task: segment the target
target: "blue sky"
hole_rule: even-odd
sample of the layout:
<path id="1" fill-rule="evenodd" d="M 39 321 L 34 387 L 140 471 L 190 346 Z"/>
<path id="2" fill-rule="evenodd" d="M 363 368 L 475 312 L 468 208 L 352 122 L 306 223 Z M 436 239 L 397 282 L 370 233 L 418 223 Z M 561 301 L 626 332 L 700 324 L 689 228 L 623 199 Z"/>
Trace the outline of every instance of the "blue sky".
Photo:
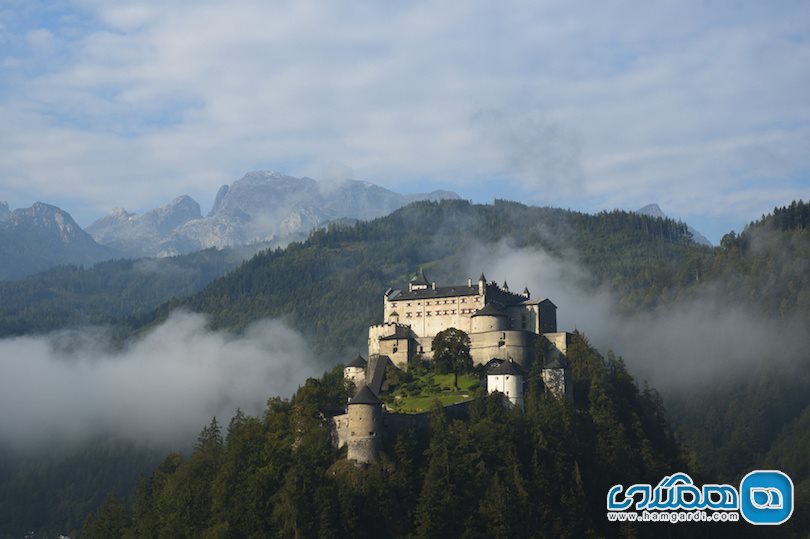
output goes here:
<path id="1" fill-rule="evenodd" d="M 5 0 L 0 7 L 0 199 L 20 208 L 40 199 L 64 207 L 84 226 L 116 205 L 139 213 L 187 193 L 209 208 L 217 188 L 250 170 L 269 169 L 331 181 L 351 176 L 404 192 L 446 187 L 480 203 L 497 197 L 582 210 L 633 209 L 657 201 L 668 214 L 688 221 L 714 241 L 777 205 L 810 195 L 810 4 L 806 2 L 469 2 L 356 3 L 352 2 L 270 2 L 261 0 L 126 2 L 102 0 L 51 1 Z"/>

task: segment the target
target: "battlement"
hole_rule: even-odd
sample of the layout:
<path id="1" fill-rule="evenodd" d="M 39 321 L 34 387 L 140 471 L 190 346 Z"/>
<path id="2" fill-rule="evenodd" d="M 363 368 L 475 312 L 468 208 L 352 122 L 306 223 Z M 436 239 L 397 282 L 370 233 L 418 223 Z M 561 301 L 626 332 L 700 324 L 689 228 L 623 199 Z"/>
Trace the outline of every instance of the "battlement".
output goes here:
<path id="1" fill-rule="evenodd" d="M 405 324 L 397 322 L 383 322 L 383 323 L 371 325 L 368 329 L 381 329 L 392 328 L 406 330 L 411 330 L 411 324 Z"/>

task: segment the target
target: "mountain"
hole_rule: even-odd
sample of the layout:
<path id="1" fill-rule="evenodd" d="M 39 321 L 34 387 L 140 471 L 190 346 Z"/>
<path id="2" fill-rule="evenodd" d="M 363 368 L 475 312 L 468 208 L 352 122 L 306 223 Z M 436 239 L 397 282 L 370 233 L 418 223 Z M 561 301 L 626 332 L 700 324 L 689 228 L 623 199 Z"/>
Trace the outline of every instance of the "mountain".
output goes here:
<path id="1" fill-rule="evenodd" d="M 368 182 L 348 180 L 335 184 L 322 184 L 311 178 L 299 178 L 268 171 L 250 172 L 230 185 L 223 185 L 218 191 L 211 211 L 203 218 L 196 202 L 186 196 L 176 199 L 166 206 L 140 216 L 117 209 L 88 227 L 88 231 L 99 243 L 113 247 L 132 256 L 164 256 L 184 253 L 199 249 L 266 242 L 283 244 L 295 239 L 302 239 L 314 228 L 326 222 L 347 218 L 365 220 L 383 216 L 414 201 L 460 198 L 457 194 L 448 191 L 403 195 Z"/>
<path id="2" fill-rule="evenodd" d="M 68 213 L 55 206 L 37 202 L 29 208 L 10 211 L 6 203 L 0 204 L 0 280 L 14 279 L 61 264 L 88 265 L 113 257 L 115 253 L 111 248 L 99 245 L 93 238 L 79 227 Z"/>
<path id="3" fill-rule="evenodd" d="M 662 219 L 670 219 L 655 202 L 642 207 L 636 211 L 636 213 Z M 711 247 L 714 245 L 708 239 L 692 227 L 687 225 L 689 231 L 692 236 L 693 241 L 699 244 Z"/>
<path id="4" fill-rule="evenodd" d="M 199 204 L 189 196 L 180 196 L 166 205 L 139 216 L 120 208 L 115 209 L 89 226 L 87 230 L 98 242 L 134 257 L 165 256 L 196 250 L 194 245 L 178 244 L 172 234 L 177 228 L 190 221 L 203 218 Z"/>

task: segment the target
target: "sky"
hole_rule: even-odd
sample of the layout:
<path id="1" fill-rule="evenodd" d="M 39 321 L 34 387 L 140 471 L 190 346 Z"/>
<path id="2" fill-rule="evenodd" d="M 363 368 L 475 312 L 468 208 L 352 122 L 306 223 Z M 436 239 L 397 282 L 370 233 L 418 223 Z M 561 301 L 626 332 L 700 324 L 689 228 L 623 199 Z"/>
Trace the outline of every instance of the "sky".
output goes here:
<path id="1" fill-rule="evenodd" d="M 38 200 L 60 205 L 84 227 L 115 206 L 142 213 L 185 193 L 209 210 L 218 186 L 234 181 L 250 170 L 267 169 L 331 182 L 350 176 L 406 193 L 448 188 L 475 202 L 491 202 L 494 197 L 592 212 L 610 208 L 634 209 L 656 201 L 668 215 L 687 221 L 713 241 L 775 207 L 810 195 L 810 2 L 741 2 L 511 2 L 273 2 L 264 0 L 124 2 L 109 0 L 0 0 L 0 199 L 22 208 Z"/>

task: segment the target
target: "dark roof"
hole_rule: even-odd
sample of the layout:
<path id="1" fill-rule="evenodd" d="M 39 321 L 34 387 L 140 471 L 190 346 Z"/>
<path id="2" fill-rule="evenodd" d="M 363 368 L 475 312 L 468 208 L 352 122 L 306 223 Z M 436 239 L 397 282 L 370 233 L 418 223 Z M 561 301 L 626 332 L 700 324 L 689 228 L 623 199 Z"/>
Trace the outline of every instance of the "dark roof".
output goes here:
<path id="1" fill-rule="evenodd" d="M 557 307 L 552 301 L 547 298 L 543 298 L 545 299 L 541 299 L 527 300 L 522 303 L 525 305 L 537 305 L 545 303 L 549 304 L 556 309 Z"/>
<path id="2" fill-rule="evenodd" d="M 493 358 L 488 361 L 488 362 L 484 364 L 484 370 L 487 372 L 492 368 L 499 365 L 507 360 L 499 358 Z"/>
<path id="3" fill-rule="evenodd" d="M 367 364 L 366 360 L 359 354 L 358 354 L 356 358 L 355 358 L 344 367 L 358 367 L 365 368 Z"/>
<path id="4" fill-rule="evenodd" d="M 486 282 L 486 278 L 483 272 L 482 272 L 479 278 L 479 282 Z"/>
<path id="5" fill-rule="evenodd" d="M 489 375 L 503 375 L 507 374 L 516 375 L 523 375 L 523 371 L 519 365 L 511 360 L 507 360 L 509 361 L 505 361 L 499 365 L 493 367 L 486 373 Z"/>
<path id="6" fill-rule="evenodd" d="M 376 394 L 380 392 L 384 383 L 386 370 L 391 361 L 388 356 L 381 355 L 377 356 L 369 356 L 369 363 L 371 363 L 370 372 L 367 374 L 370 379 L 369 385 Z"/>
<path id="7" fill-rule="evenodd" d="M 472 317 L 481 316 L 496 316 L 503 317 L 508 316 L 491 303 L 489 303 L 471 315 Z"/>
<path id="8" fill-rule="evenodd" d="M 377 405 L 381 404 L 382 402 L 374 393 L 369 387 L 370 386 L 364 384 L 357 393 L 351 400 L 349 403 L 349 406 L 356 404 Z"/>
<path id="9" fill-rule="evenodd" d="M 411 280 L 411 283 L 415 284 L 426 285 L 430 286 L 431 284 L 426 277 L 423 270 L 420 269 L 419 273 Z"/>
<path id="10" fill-rule="evenodd" d="M 392 294 L 388 299 L 392 301 L 413 300 L 439 298 L 444 297 L 467 296 L 478 295 L 478 287 L 468 286 L 465 284 L 456 286 L 438 287 L 435 290 L 430 287 L 426 289 L 409 291 L 399 291 Z"/>

